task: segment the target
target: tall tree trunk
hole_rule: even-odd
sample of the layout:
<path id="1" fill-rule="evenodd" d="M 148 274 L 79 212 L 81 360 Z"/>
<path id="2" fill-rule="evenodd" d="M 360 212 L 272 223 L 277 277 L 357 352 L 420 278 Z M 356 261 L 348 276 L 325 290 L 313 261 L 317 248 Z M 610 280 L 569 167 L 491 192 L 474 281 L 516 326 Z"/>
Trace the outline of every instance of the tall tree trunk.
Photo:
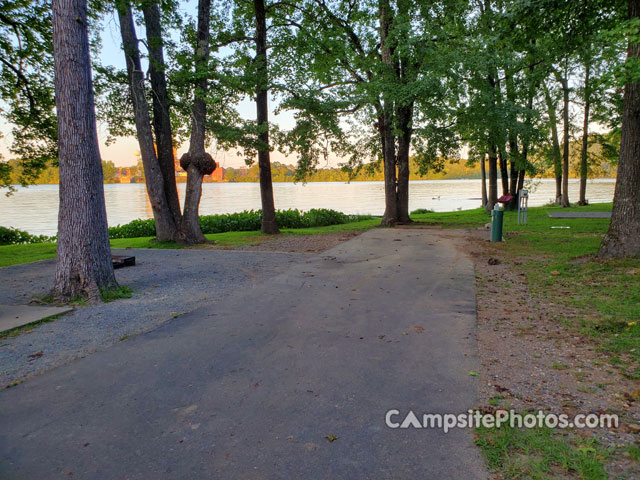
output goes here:
<path id="1" fill-rule="evenodd" d="M 489 185 L 488 200 L 485 209 L 488 213 L 493 209 L 497 202 L 498 195 L 497 194 L 498 189 L 497 174 L 498 169 L 497 164 L 498 160 L 497 155 L 497 148 L 495 144 L 490 144 L 489 155 Z"/>
<path id="2" fill-rule="evenodd" d="M 510 114 L 509 121 L 508 135 L 509 159 L 510 174 L 509 181 L 509 188 L 508 192 L 513 198 L 505 207 L 511 210 L 517 209 L 518 203 L 517 197 L 518 195 L 518 186 L 519 172 L 520 168 L 524 168 L 522 165 L 522 156 L 518 144 L 518 134 L 514 127 L 517 120 L 514 114 Z M 506 75 L 505 81 L 507 98 L 512 104 L 516 104 L 516 95 L 512 75 Z"/>
<path id="3" fill-rule="evenodd" d="M 153 135 L 151 129 L 149 113 L 144 84 L 144 76 L 141 65 L 137 36 L 135 30 L 132 12 L 130 4 L 124 2 L 119 4 L 118 11 L 121 33 L 125 55 L 130 91 L 132 98 L 137 136 L 143 165 L 148 196 L 151 205 L 156 227 L 156 236 L 158 241 L 175 241 L 178 236 L 177 226 L 168 204 L 164 186 L 164 180 L 155 151 Z"/>
<path id="4" fill-rule="evenodd" d="M 159 4 L 154 1 L 147 4 L 143 11 L 146 30 L 147 44 L 149 55 L 149 75 L 152 92 L 153 124 L 156 142 L 156 149 L 159 166 L 163 176 L 165 193 L 169 208 L 173 216 L 176 226 L 180 229 L 182 218 L 175 177 L 175 164 L 169 102 L 165 70 L 166 66 L 164 60 L 162 31 Z"/>
<path id="5" fill-rule="evenodd" d="M 502 189 L 502 195 L 508 195 L 509 177 L 507 162 L 507 157 L 503 132 L 496 130 L 494 130 L 491 134 L 496 145 L 498 158 L 498 166 L 500 173 L 500 178 Z M 490 85 L 492 89 L 492 102 L 497 109 L 502 109 L 503 102 L 502 93 L 502 83 L 499 77 L 497 69 L 492 67 L 488 79 Z"/>
<path id="6" fill-rule="evenodd" d="M 507 157 L 505 150 L 502 148 L 500 148 L 498 156 L 501 177 L 502 195 L 507 195 L 509 192 L 509 175 Z"/>
<path id="7" fill-rule="evenodd" d="M 555 203 L 560 205 L 562 201 L 562 159 L 559 142 L 557 126 L 556 107 L 551 97 L 548 87 L 545 84 L 544 89 L 552 137 L 552 154 L 554 173 L 556 184 L 556 194 Z"/>
<path id="8" fill-rule="evenodd" d="M 589 127 L 590 105 L 590 63 L 588 60 L 585 65 L 584 92 L 585 90 L 584 107 L 584 116 L 583 121 L 582 144 L 580 170 L 580 188 L 579 205 L 587 205 L 588 203 L 586 199 L 586 191 L 588 172 L 588 141 Z"/>
<path id="9" fill-rule="evenodd" d="M 382 226 L 393 226 L 398 222 L 396 162 L 397 161 L 393 120 L 393 111 L 394 107 L 389 92 L 383 92 L 382 121 L 380 126 L 381 140 L 383 147 L 383 156 L 385 187 L 385 209 L 381 223 Z M 392 49 L 389 43 L 388 35 L 391 23 L 391 8 L 387 0 L 380 0 L 379 5 L 380 31 L 380 46 L 382 61 L 389 70 L 388 75 L 393 70 L 392 57 Z"/>
<path id="10" fill-rule="evenodd" d="M 516 203 L 519 203 L 519 198 L 520 192 L 524 187 L 524 183 L 528 161 L 528 156 L 531 139 L 527 130 L 526 132 L 522 137 L 522 149 L 517 168 L 517 184 L 515 192 L 516 199 Z M 528 97 L 527 108 L 528 109 L 525 115 L 525 124 L 527 127 L 531 127 L 534 97 L 536 96 L 537 82 L 530 84 Z M 529 70 L 532 74 L 534 70 L 534 66 L 531 66 Z"/>
<path id="11" fill-rule="evenodd" d="M 382 133 L 383 155 L 384 176 L 385 188 L 385 209 L 381 223 L 382 226 L 390 227 L 395 226 L 398 221 L 397 215 L 398 211 L 397 206 L 397 191 L 396 168 L 395 141 L 392 129 L 392 117 L 389 111 L 389 107 L 385 107 L 385 111 L 381 127 Z"/>
<path id="12" fill-rule="evenodd" d="M 640 257 L 640 85 L 640 81 L 626 83 L 623 101 L 624 106 L 622 128 L 620 154 L 612 214 L 609 230 L 605 236 L 599 250 L 599 255 L 607 257 L 620 257 L 625 256 Z M 634 43 L 629 45 L 626 58 L 637 63 L 640 59 L 640 44 Z M 640 0 L 629 0 L 629 15 L 632 20 L 640 17 Z"/>
<path id="13" fill-rule="evenodd" d="M 489 126 L 488 136 L 489 146 L 489 186 L 488 201 L 485 208 L 488 213 L 493 209 L 497 202 L 498 194 L 497 177 L 498 167 L 498 163 L 503 164 L 498 158 L 501 150 L 502 136 L 495 126 Z M 490 100 L 493 109 L 496 109 L 498 104 L 501 103 L 501 95 L 498 77 L 498 73 L 495 67 L 491 67 L 487 79 L 490 89 Z M 489 0 L 485 0 L 485 12 L 488 14 L 492 13 Z"/>
<path id="14" fill-rule="evenodd" d="M 412 223 L 409 214 L 409 180 L 410 172 L 409 159 L 412 131 L 411 122 L 413 115 L 413 102 L 408 105 L 397 109 L 398 127 L 401 133 L 398 139 L 397 164 L 398 165 L 397 200 L 397 221 L 403 223 Z"/>
<path id="15" fill-rule="evenodd" d="M 57 259 L 53 295 L 60 300 L 66 300 L 78 296 L 91 298 L 100 296 L 100 290 L 117 287 L 113 268 L 108 233 L 101 162 L 97 134 L 87 24 L 87 0 L 52 0 L 52 13 L 56 103 L 58 126 L 59 165 L 60 175 Z"/>
<path id="16" fill-rule="evenodd" d="M 563 95 L 563 146 L 562 169 L 562 193 L 561 204 L 564 208 L 570 206 L 568 191 L 569 163 L 570 145 L 570 139 L 569 108 L 570 104 L 569 97 L 569 88 L 567 76 L 560 77 Z"/>
<path id="17" fill-rule="evenodd" d="M 256 94 L 257 123 L 260 130 L 258 137 L 259 144 L 258 157 L 262 211 L 262 219 L 261 232 L 268 234 L 275 234 L 279 233 L 276 217 L 273 190 L 269 146 L 268 99 L 268 80 L 267 37 L 266 16 L 264 0 L 254 0 L 254 4 L 256 24 L 256 73 L 257 77 Z"/>
<path id="18" fill-rule="evenodd" d="M 521 170 L 519 173 L 518 182 L 518 194 L 524 187 L 524 183 L 526 171 L 525 170 Z"/>
<path id="19" fill-rule="evenodd" d="M 187 172 L 187 181 L 181 232 L 182 231 L 185 243 L 207 243 L 208 241 L 202 232 L 199 222 L 199 205 L 201 197 L 203 176 L 212 173 L 216 167 L 214 160 L 205 150 L 206 97 L 208 88 L 208 68 L 210 33 L 210 14 L 211 0 L 199 0 L 198 7 L 197 41 L 195 55 L 196 88 L 194 90 L 194 101 L 192 111 L 192 121 L 189 151 L 181 157 L 180 164 Z"/>
<path id="20" fill-rule="evenodd" d="M 485 155 L 483 155 L 480 162 L 481 170 L 481 176 L 482 186 L 481 190 L 482 200 L 482 207 L 486 209 L 488 202 L 487 194 L 486 175 L 485 159 Z"/>
<path id="21" fill-rule="evenodd" d="M 397 160 L 397 219 L 399 223 L 407 224 L 412 222 L 409 213 L 409 188 L 410 168 L 409 157 L 413 131 L 412 124 L 414 109 L 414 100 L 405 99 L 396 103 L 395 114 L 397 121 Z M 393 62 L 394 80 L 406 89 L 408 85 L 416 80 L 415 66 L 401 51 L 399 57 Z M 397 18 L 410 18 L 410 11 L 413 0 L 396 0 Z M 395 45 L 408 44 L 409 40 L 406 31 L 401 31 L 395 38 Z"/>

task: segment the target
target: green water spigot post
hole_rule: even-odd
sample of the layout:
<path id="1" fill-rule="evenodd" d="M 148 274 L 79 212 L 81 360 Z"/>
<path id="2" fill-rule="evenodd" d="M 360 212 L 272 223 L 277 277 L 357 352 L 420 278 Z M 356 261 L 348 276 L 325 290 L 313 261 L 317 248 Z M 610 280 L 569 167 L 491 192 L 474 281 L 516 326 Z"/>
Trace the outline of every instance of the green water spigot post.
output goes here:
<path id="1" fill-rule="evenodd" d="M 494 208 L 491 212 L 491 242 L 502 242 L 503 218 L 504 212 L 497 203 Z"/>

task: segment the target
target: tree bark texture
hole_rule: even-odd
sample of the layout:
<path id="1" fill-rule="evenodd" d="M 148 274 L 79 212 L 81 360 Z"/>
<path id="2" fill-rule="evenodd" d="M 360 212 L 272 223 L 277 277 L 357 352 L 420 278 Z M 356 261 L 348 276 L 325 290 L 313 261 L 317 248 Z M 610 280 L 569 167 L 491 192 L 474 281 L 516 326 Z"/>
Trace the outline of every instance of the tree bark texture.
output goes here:
<path id="1" fill-rule="evenodd" d="M 623 115 L 620 154 L 610 227 L 604 238 L 599 250 L 599 255 L 606 257 L 640 257 L 640 81 L 629 82 L 625 87 L 623 102 Z M 640 0 L 629 0 L 629 15 L 631 19 L 640 18 Z M 629 44 L 627 58 L 637 62 L 640 58 L 640 44 Z"/>
<path id="2" fill-rule="evenodd" d="M 489 183 L 488 200 L 485 206 L 485 210 L 489 212 L 493 209 L 497 202 L 498 194 L 497 196 L 498 186 L 497 177 L 498 165 L 497 150 L 495 144 L 490 145 L 488 162 L 489 164 Z"/>
<path id="3" fill-rule="evenodd" d="M 589 62 L 585 62 L 585 66 L 584 89 L 585 93 L 584 104 L 583 127 L 582 138 L 582 145 L 580 167 L 580 187 L 579 200 L 578 204 L 583 206 L 588 204 L 586 197 L 586 192 L 588 173 L 588 142 L 589 128 L 590 106 L 590 67 Z"/>
<path id="4" fill-rule="evenodd" d="M 159 4 L 155 1 L 147 4 L 143 11 L 149 57 L 149 76 L 152 94 L 153 122 L 156 144 L 156 153 L 161 172 L 164 180 L 164 188 L 167 202 L 177 228 L 180 228 L 182 217 L 175 176 L 175 161 L 173 147 L 173 140 L 170 116 L 169 98 L 165 71 L 164 48 Z"/>
<path id="5" fill-rule="evenodd" d="M 560 205 L 562 201 L 562 155 L 560 150 L 557 126 L 556 106 L 551 97 L 548 87 L 544 86 L 544 90 L 552 136 L 552 155 L 556 185 L 556 194 L 555 203 Z"/>
<path id="6" fill-rule="evenodd" d="M 486 209 L 488 203 L 487 190 L 486 177 L 485 156 L 483 155 L 480 162 L 482 187 L 481 189 L 482 203 L 482 207 Z"/>
<path id="7" fill-rule="evenodd" d="M 262 219 L 261 232 L 268 234 L 278 234 L 279 230 L 276 219 L 272 180 L 269 145 L 268 104 L 268 71 L 266 14 L 264 0 L 254 0 L 256 27 L 256 55 L 257 73 L 256 96 L 257 124 L 260 129 L 258 137 L 260 145 L 258 149 L 258 158 L 262 211 Z"/>
<path id="8" fill-rule="evenodd" d="M 109 241 L 103 185 L 103 178 L 97 134 L 87 24 L 87 0 L 52 0 L 52 13 L 56 104 L 58 125 L 59 165 L 60 178 L 57 258 L 53 296 L 60 300 L 66 300 L 78 296 L 89 298 L 99 297 L 101 289 L 113 288 L 117 286 L 113 268 Z"/>
<path id="9" fill-rule="evenodd" d="M 208 242 L 199 225 L 199 205 L 201 197 L 203 176 L 210 174 L 215 170 L 216 166 L 212 156 L 205 151 L 206 112 L 206 98 L 208 87 L 208 68 L 210 33 L 210 14 L 211 0 L 199 0 L 198 7 L 197 41 L 195 55 L 196 87 L 194 91 L 194 100 L 192 112 L 192 124 L 189 151 L 181 157 L 180 164 L 187 172 L 187 181 L 181 232 L 184 236 L 184 243 L 204 243 Z"/>
<path id="10" fill-rule="evenodd" d="M 383 158 L 385 189 L 385 209 L 381 223 L 382 226 L 389 227 L 395 226 L 398 221 L 397 192 L 396 153 L 395 136 L 393 132 L 393 115 L 394 105 L 387 92 L 383 92 L 382 109 L 382 120 L 379 126 L 383 151 Z M 391 21 L 391 8 L 386 0 L 380 0 L 379 5 L 380 29 L 380 46 L 382 61 L 390 71 L 393 67 L 392 62 L 392 51 L 388 37 Z"/>
<path id="11" fill-rule="evenodd" d="M 398 139 L 397 164 L 397 221 L 404 224 L 412 223 L 409 214 L 409 179 L 410 173 L 409 160 L 412 132 L 411 122 L 413 115 L 413 101 L 408 105 L 397 108 L 398 128 L 401 133 Z"/>
<path id="12" fill-rule="evenodd" d="M 135 31 L 132 11 L 129 4 L 121 4 L 118 10 L 121 33 L 125 55 L 130 91 L 132 98 L 136 129 L 145 176 L 147 191 L 156 225 L 156 236 L 158 241 L 173 241 L 177 239 L 177 226 L 169 206 L 165 192 L 165 183 L 155 150 L 144 84 L 144 75 L 142 71 L 137 35 Z"/>
<path id="13" fill-rule="evenodd" d="M 505 150 L 501 148 L 498 156 L 499 160 L 499 165 L 501 177 L 502 194 L 506 196 L 509 192 L 509 176 L 507 156 Z"/>
<path id="14" fill-rule="evenodd" d="M 563 95 L 563 144 L 562 167 L 562 189 L 561 206 L 566 207 L 570 206 L 568 191 L 569 163 L 570 146 L 569 115 L 569 109 L 570 105 L 569 96 L 569 86 L 567 76 L 561 78 L 561 83 Z"/>

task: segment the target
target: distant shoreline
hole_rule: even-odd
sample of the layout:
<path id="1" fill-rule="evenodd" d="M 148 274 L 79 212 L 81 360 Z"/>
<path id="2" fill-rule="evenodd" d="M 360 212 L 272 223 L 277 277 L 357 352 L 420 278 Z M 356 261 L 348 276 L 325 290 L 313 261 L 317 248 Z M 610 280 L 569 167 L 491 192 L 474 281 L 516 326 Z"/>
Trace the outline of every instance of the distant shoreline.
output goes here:
<path id="1" fill-rule="evenodd" d="M 305 181 L 274 181 L 273 183 L 289 184 L 300 183 L 335 183 L 339 184 L 350 183 L 384 183 L 384 180 L 366 179 L 354 179 L 350 181 L 342 180 L 316 180 L 310 179 Z M 431 182 L 444 181 L 458 181 L 462 180 L 471 181 L 480 181 L 480 178 L 470 177 L 454 177 L 449 178 L 441 178 L 433 179 L 425 178 L 411 179 L 410 182 L 422 182 L 427 181 Z M 255 184 L 259 184 L 258 180 L 224 181 L 207 180 L 206 176 L 202 183 L 213 184 L 245 184 L 250 183 Z M 144 185 L 145 181 L 136 181 L 134 182 L 105 182 L 104 185 L 117 185 L 140 184 Z M 533 178 L 527 177 L 526 180 L 543 181 L 554 180 L 554 177 L 535 177 Z M 615 181 L 617 177 L 595 177 L 587 179 L 588 181 L 599 180 L 610 180 Z M 183 177 L 176 177 L 176 184 L 185 184 L 187 179 Z M 59 183 L 36 183 L 25 186 L 52 185 L 59 185 Z M 580 177 L 570 176 L 568 180 L 579 180 Z M 11 187 L 22 187 L 16 184 Z"/>

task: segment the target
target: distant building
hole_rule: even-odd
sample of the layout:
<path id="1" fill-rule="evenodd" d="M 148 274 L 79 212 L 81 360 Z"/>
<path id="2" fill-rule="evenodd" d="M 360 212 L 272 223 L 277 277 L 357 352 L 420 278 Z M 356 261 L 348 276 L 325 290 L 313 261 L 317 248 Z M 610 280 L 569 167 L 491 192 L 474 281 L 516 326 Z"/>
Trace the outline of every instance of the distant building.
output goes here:
<path id="1" fill-rule="evenodd" d="M 212 181 L 219 182 L 223 182 L 224 180 L 225 172 L 226 170 L 220 166 L 219 162 L 216 162 L 216 169 L 214 170 L 210 176 Z"/>
<path id="2" fill-rule="evenodd" d="M 132 178 L 131 169 L 128 167 L 121 167 L 117 169 L 115 177 L 119 184 L 120 183 L 132 183 Z"/>

